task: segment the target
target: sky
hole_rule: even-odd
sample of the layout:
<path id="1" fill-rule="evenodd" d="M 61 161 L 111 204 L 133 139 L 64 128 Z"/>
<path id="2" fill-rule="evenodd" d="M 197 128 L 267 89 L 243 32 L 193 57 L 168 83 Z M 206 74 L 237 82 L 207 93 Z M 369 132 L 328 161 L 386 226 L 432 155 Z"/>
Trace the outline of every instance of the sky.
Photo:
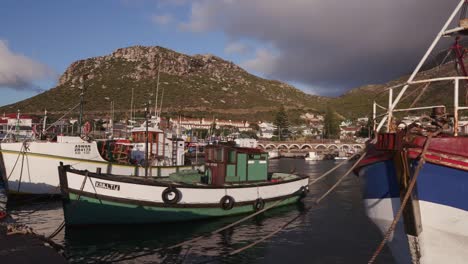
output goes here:
<path id="1" fill-rule="evenodd" d="M 0 8 L 0 105 L 10 104 L 27 98 L 54 87 L 59 77 L 71 63 L 77 60 L 108 54 L 117 49 L 134 45 L 161 46 L 191 55 L 210 53 L 234 62 L 250 72 L 262 77 L 287 82 L 308 93 L 327 96 L 339 96 L 348 90 L 365 84 L 382 83 L 409 73 L 414 67 L 459 1 L 454 0 L 228 0 L 42 0 L 1 0 Z"/>

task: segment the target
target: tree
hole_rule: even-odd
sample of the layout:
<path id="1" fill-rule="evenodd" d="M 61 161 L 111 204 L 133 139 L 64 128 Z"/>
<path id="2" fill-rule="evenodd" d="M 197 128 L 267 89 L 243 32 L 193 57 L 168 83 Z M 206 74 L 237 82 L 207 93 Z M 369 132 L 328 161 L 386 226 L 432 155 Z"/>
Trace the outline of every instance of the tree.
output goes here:
<path id="1" fill-rule="evenodd" d="M 330 106 L 328 106 L 327 109 L 324 119 L 324 137 L 329 139 L 338 137 L 340 132 L 338 116 L 334 109 Z"/>
<path id="2" fill-rule="evenodd" d="M 276 135 L 277 136 L 279 140 L 283 140 L 289 138 L 290 134 L 290 133 L 289 129 L 290 125 L 284 106 L 281 106 L 275 117 L 274 124 L 275 128 L 274 135 Z"/>

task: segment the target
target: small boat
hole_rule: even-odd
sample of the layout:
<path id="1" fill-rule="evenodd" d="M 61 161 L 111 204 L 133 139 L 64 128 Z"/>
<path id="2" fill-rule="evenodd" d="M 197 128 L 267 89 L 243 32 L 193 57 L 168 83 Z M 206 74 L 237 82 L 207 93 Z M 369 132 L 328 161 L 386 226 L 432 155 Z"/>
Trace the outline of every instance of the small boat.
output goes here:
<path id="1" fill-rule="evenodd" d="M 186 221 L 254 212 L 260 210 L 266 206 L 278 206 L 296 202 L 307 194 L 309 180 L 308 176 L 278 173 L 267 174 L 268 164 L 267 153 L 257 149 L 219 145 L 206 146 L 206 163 L 204 172 L 187 170 L 172 174 L 167 178 L 138 177 L 104 174 L 99 170 L 95 173 L 87 171 L 73 169 L 68 165 L 61 164 L 59 168 L 60 187 L 63 197 L 63 204 L 65 221 L 67 226 L 102 224 L 126 224 Z"/>
<path id="2" fill-rule="evenodd" d="M 460 20 L 459 27 L 448 29 L 458 11 L 466 12 L 468 5 L 466 1 L 462 0 L 450 17 L 406 83 L 388 88 L 388 107 L 385 114 L 376 113 L 377 105 L 374 101 L 373 120 L 377 121 L 374 126 L 376 137 L 368 144 L 366 157 L 359 163 L 356 172 L 365 182 L 363 198 L 367 214 L 388 240 L 388 245 L 397 263 L 467 263 L 468 256 L 468 136 L 460 134 L 460 128 L 458 124 L 460 111 L 468 107 L 459 105 L 459 88 L 467 89 L 466 83 L 468 79 L 464 59 L 465 48 L 458 39 L 468 33 L 468 19 Z M 455 36 L 455 42 L 450 51 L 455 53 L 453 61 L 460 72 L 456 76 L 448 70 L 440 71 L 433 69 L 423 74 L 423 78 L 430 75 L 430 79 L 423 79 L 417 74 L 436 45 L 443 36 Z M 408 90 L 412 92 L 419 86 L 425 89 L 433 83 L 441 95 L 438 99 L 453 95 L 451 104 L 426 106 L 418 104 L 414 105 L 419 96 L 415 99 L 410 108 L 396 108 Z M 397 120 L 397 112 L 420 111 L 431 110 L 430 117 L 421 117 L 418 121 L 408 124 Z M 454 67 L 447 62 L 443 67 L 450 70 Z M 394 91 L 399 93 L 396 97 L 392 95 Z"/>
<path id="3" fill-rule="evenodd" d="M 280 155 L 278 150 L 271 150 L 269 151 L 268 152 L 268 159 L 276 159 L 280 158 Z"/>
<path id="4" fill-rule="evenodd" d="M 308 152 L 308 155 L 307 153 L 304 159 L 307 161 L 314 161 L 323 160 L 323 157 L 322 156 L 317 154 L 317 152 Z"/>

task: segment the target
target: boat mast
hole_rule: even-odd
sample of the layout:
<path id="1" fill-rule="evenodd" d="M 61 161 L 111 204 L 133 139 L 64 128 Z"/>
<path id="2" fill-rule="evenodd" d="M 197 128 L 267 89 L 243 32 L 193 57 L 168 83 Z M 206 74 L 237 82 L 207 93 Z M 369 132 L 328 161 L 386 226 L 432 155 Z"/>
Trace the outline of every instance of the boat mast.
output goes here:
<path id="1" fill-rule="evenodd" d="M 20 111 L 18 108 L 17 113 L 17 117 L 15 129 L 15 133 L 18 138 L 19 133 L 20 117 Z"/>
<path id="2" fill-rule="evenodd" d="M 149 136 L 148 129 L 148 125 L 149 117 L 148 119 L 149 112 L 149 108 L 150 104 L 149 101 L 146 105 L 145 110 L 145 177 L 148 177 L 149 156 L 149 139 L 148 134 Z"/>
<path id="3" fill-rule="evenodd" d="M 160 57 L 158 64 L 157 81 L 156 89 L 155 102 L 155 115 L 157 118 L 158 114 L 158 99 L 159 87 L 160 73 L 160 69 L 161 59 Z"/>
<path id="4" fill-rule="evenodd" d="M 47 114 L 47 110 L 45 110 L 44 115 L 43 125 L 42 134 L 44 135 L 46 134 Z"/>
<path id="5" fill-rule="evenodd" d="M 162 89 L 161 101 L 159 111 L 158 117 L 162 116 L 161 115 L 163 101 L 164 93 L 164 85 Z"/>
<path id="6" fill-rule="evenodd" d="M 84 88 L 85 75 L 82 75 L 80 79 L 81 85 L 80 90 L 81 88 L 80 99 L 80 110 L 78 123 L 78 127 L 79 131 L 78 132 L 81 137 L 82 129 L 82 125 L 83 113 L 83 109 L 84 99 L 83 101 L 84 93 Z"/>
<path id="7" fill-rule="evenodd" d="M 134 92 L 134 88 L 132 87 L 131 103 L 130 108 L 131 108 L 130 111 L 130 120 L 133 121 L 133 108 Z"/>

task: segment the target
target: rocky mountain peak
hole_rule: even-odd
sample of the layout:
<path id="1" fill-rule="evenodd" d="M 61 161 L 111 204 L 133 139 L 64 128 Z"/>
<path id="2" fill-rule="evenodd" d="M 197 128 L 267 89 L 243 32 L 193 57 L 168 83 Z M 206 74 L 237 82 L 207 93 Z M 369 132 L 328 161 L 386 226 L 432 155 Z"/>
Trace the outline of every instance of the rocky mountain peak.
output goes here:
<path id="1" fill-rule="evenodd" d="M 128 70 L 124 76 L 134 80 L 149 79 L 157 77 L 158 67 L 160 65 L 160 72 L 178 76 L 189 76 L 198 75 L 202 73 L 210 75 L 214 78 L 229 77 L 233 77 L 245 72 L 244 70 L 233 63 L 211 54 L 197 54 L 192 56 L 183 54 L 158 46 L 137 46 L 117 49 L 109 55 L 91 58 L 77 61 L 71 64 L 59 80 L 59 85 L 64 85 L 68 83 L 74 85 L 79 85 L 79 74 L 86 74 L 89 81 L 97 76 L 96 71 L 101 68 L 111 68 L 115 63 L 128 64 Z"/>

